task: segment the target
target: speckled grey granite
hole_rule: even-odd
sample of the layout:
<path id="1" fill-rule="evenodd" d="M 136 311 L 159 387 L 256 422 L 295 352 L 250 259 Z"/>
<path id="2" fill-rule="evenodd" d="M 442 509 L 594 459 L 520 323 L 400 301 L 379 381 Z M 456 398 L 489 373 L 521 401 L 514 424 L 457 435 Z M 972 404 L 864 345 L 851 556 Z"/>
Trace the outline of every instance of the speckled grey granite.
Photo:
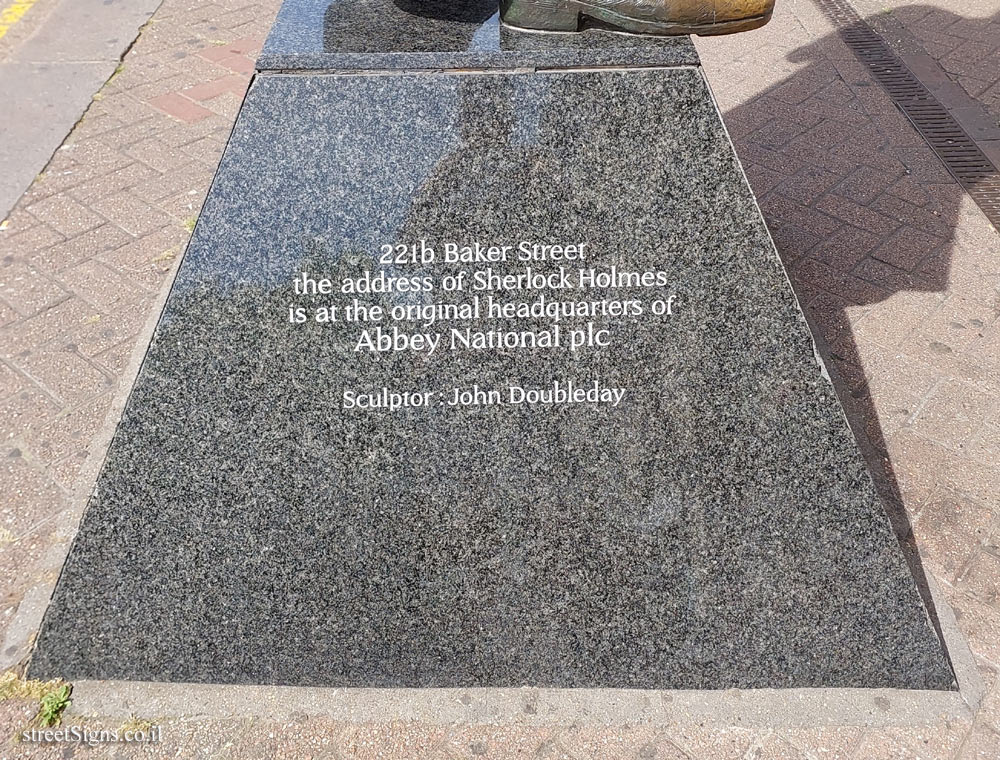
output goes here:
<path id="1" fill-rule="evenodd" d="M 830 386 L 816 364 L 808 333 L 699 70 L 679 69 L 528 74 L 257 77 L 248 96 L 45 619 L 29 672 L 35 677 L 386 687 L 511 686 L 672 688 L 835 687 L 954 688 L 953 676 Z M 377 354 L 353 352 L 356 326 L 287 323 L 292 278 L 302 269 L 340 278 L 374 268 L 379 243 L 421 240 L 440 246 L 445 241 L 586 241 L 590 267 L 665 271 L 680 306 L 674 317 L 595 320 L 613 336 L 612 346 L 586 351 L 501 351 Z M 543 387 L 558 379 L 627 389 L 618 404 L 406 408 L 393 413 L 344 411 L 343 390 Z M 456 267 L 437 263 L 394 271 L 440 275 Z M 383 305 L 427 302 L 424 295 L 381 297 Z M 547 322 L 526 319 L 509 328 L 542 328 Z M 596 299 L 641 292 L 593 290 Z"/>
<path id="2" fill-rule="evenodd" d="M 689 37 L 650 38 L 593 30 L 577 35 L 518 32 L 500 24 L 496 0 L 290 0 L 285 0 L 257 62 L 257 70 L 432 70 L 462 68 L 553 68 L 611 66 L 672 66 L 700 64 L 697 53 Z"/>

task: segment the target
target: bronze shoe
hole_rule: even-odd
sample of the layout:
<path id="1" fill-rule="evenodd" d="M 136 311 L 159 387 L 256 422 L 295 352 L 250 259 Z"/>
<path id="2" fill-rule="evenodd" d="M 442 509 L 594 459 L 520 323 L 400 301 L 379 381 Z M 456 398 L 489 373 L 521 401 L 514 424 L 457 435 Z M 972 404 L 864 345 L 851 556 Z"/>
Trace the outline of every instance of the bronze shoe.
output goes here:
<path id="1" fill-rule="evenodd" d="M 734 33 L 761 27 L 769 21 L 773 12 L 774 0 L 501 0 L 501 17 L 505 24 L 513 27 L 537 31 L 576 32 L 590 25 L 631 33 L 657 35 L 684 35 L 689 34 L 708 35 Z"/>

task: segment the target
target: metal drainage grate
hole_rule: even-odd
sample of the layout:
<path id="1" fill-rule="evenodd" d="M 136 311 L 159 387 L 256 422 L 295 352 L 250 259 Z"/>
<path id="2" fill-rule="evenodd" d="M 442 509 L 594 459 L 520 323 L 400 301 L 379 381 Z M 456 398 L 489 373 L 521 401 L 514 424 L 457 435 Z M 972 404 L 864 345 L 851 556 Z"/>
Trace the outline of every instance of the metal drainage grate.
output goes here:
<path id="1" fill-rule="evenodd" d="M 817 5 L 835 25 L 844 41 L 861 62 L 867 66 L 877 80 L 995 227 L 1000 228 L 1000 171 L 934 96 L 903 63 L 879 35 L 865 23 L 856 10 L 845 0 L 816 0 Z"/>

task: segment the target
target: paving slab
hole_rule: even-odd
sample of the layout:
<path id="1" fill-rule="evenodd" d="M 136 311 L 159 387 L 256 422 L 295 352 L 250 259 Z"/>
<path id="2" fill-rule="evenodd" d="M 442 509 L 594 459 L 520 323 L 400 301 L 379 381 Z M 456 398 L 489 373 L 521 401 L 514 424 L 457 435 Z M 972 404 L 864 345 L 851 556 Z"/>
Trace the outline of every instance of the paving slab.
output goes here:
<path id="1" fill-rule="evenodd" d="M 64 0 L 51 10 L 47 18 L 0 63 L 0 101 L 6 104 L 0 140 L 0 217 L 5 217 L 20 196 L 40 172 L 84 112 L 92 97 L 115 71 L 123 53 L 162 0 Z"/>
<path id="2" fill-rule="evenodd" d="M 498 70 L 423 73 L 259 75 L 250 91 L 117 432 L 39 637 L 29 672 L 65 678 L 372 687 L 747 688 L 836 687 L 954 690 L 954 674 L 837 401 L 700 69 L 689 64 L 605 70 L 511 70 L 499 48 L 480 63 Z M 563 55 L 586 57 L 574 39 Z"/>

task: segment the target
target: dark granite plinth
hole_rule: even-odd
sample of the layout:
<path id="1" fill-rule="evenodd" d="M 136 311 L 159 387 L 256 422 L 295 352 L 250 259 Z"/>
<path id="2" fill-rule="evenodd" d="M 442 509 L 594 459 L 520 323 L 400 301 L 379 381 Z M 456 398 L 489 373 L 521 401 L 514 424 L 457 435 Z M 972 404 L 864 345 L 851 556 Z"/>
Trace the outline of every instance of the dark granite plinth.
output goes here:
<path id="1" fill-rule="evenodd" d="M 512 686 L 688 688 L 845 686 L 952 689 L 952 673 L 831 388 L 814 359 L 812 342 L 698 68 L 597 72 L 258 76 L 250 90 L 62 576 L 30 666 L 31 676 L 354 686 Z M 295 296 L 291 282 L 301 270 L 340 279 L 370 273 L 434 279 L 465 270 L 517 274 L 526 266 L 514 261 L 459 265 L 439 261 L 379 266 L 379 245 L 422 242 L 443 252 L 446 244 L 586 243 L 587 261 L 567 264 L 571 283 L 580 270 L 664 273 L 655 285 L 481 292 L 501 302 L 642 300 L 645 313 L 564 317 L 560 328 L 606 330 L 606 347 L 463 350 L 357 352 L 358 324 L 289 323 L 288 306 L 344 304 L 342 295 Z M 611 392 L 593 402 L 448 406 L 454 390 L 554 389 L 556 383 Z M 541 332 L 553 326 L 551 317 L 481 318 L 427 326 L 396 324 L 410 333 L 458 328 Z M 346 408 L 345 392 L 380 393 L 428 392 L 429 405 L 365 411 Z M 476 293 L 410 292 L 357 297 L 384 308 L 463 303 Z M 673 314 L 655 316 L 648 304 L 675 296 Z M 536 261 L 534 271 L 552 274 L 561 264 Z"/>
<path id="2" fill-rule="evenodd" d="M 425 70 L 465 68 L 559 68 L 593 66 L 675 66 L 700 64 L 689 37 L 650 38 L 592 30 L 583 35 L 522 33 L 500 25 L 496 2 L 488 0 L 294 0 L 283 5 L 257 63 L 258 70 Z"/>

